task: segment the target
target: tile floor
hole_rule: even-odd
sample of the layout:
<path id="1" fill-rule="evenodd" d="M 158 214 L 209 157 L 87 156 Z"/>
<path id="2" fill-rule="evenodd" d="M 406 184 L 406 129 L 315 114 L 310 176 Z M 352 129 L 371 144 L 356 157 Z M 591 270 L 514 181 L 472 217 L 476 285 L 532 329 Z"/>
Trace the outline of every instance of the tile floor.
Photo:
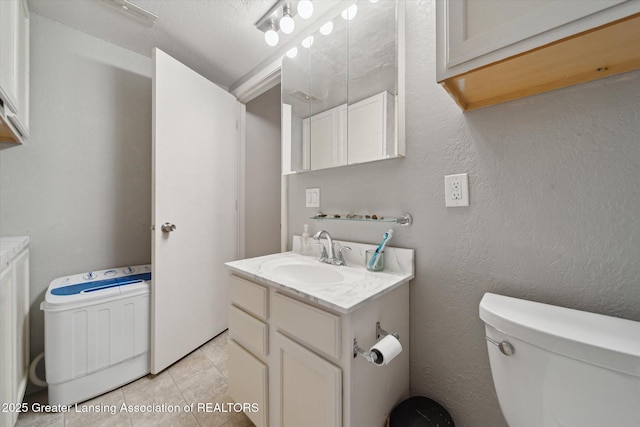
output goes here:
<path id="1" fill-rule="evenodd" d="M 195 426 L 228 427 L 249 427 L 254 426 L 243 413 L 216 411 L 215 404 L 233 402 L 227 394 L 227 348 L 228 332 L 224 332 L 182 359 L 158 375 L 149 375 L 115 390 L 79 405 L 108 408 L 100 413 L 85 413 L 72 411 L 67 413 L 42 413 L 28 412 L 20 414 L 16 427 L 73 426 Z M 194 412 L 173 412 L 165 411 L 150 413 L 121 412 L 120 408 L 123 403 L 127 405 L 147 405 L 152 404 L 169 406 L 177 405 L 181 408 L 188 404 L 194 403 Z M 31 409 L 33 402 L 46 403 L 46 391 L 29 396 L 25 399 Z M 210 403 L 210 411 L 206 411 L 206 406 L 201 406 L 201 411 L 196 410 L 198 403 L 205 404 Z M 112 415 L 110 408 L 115 408 Z"/>

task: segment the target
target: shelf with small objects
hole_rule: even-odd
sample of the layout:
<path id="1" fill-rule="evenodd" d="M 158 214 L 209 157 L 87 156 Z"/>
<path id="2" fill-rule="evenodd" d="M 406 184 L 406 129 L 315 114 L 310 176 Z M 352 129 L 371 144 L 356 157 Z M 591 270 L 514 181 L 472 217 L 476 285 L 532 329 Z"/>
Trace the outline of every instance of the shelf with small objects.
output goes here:
<path id="1" fill-rule="evenodd" d="M 358 214 L 326 214 L 319 212 L 319 213 L 311 217 L 311 219 L 318 220 L 330 220 L 349 221 L 393 223 L 408 227 L 408 226 L 412 225 L 413 221 L 411 214 L 404 214 L 398 217 L 380 216 L 374 214 L 370 215 Z"/>

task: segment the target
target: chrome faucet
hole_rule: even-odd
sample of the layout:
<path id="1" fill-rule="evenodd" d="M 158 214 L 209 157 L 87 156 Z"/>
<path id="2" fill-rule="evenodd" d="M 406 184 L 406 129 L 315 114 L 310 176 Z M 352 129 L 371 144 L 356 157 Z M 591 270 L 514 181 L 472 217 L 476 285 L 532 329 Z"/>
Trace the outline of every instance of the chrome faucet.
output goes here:
<path id="1" fill-rule="evenodd" d="M 342 246 L 339 250 L 336 258 L 334 247 L 334 243 L 328 231 L 324 230 L 321 230 L 314 235 L 313 238 L 318 241 L 324 236 L 328 243 L 328 247 L 325 247 L 322 243 L 318 243 L 319 246 L 322 246 L 322 252 L 320 258 L 320 262 L 322 262 L 338 266 L 346 266 L 346 262 L 343 255 L 343 250 L 351 250 L 351 248 L 347 246 Z"/>

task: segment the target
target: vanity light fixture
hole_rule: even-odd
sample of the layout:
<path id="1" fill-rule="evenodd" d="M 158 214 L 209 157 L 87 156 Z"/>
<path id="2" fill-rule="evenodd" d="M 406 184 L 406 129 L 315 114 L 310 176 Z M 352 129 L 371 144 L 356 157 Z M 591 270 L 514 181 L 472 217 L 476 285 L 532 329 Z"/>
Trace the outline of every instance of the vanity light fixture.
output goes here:
<path id="1" fill-rule="evenodd" d="M 265 41 L 270 46 L 276 46 L 279 41 L 280 31 L 286 35 L 292 34 L 296 26 L 293 18 L 298 15 L 304 19 L 308 19 L 313 13 L 314 6 L 310 0 L 277 0 L 273 6 L 255 23 L 256 28 L 265 33 Z M 106 1 L 127 1 L 125 0 L 103 0 Z"/>
<path id="2" fill-rule="evenodd" d="M 353 4 L 348 8 L 344 10 L 341 14 L 342 18 L 348 21 L 350 21 L 355 18 L 358 8 L 357 9 L 357 4 Z"/>
<path id="3" fill-rule="evenodd" d="M 272 20 L 270 29 L 267 30 L 264 35 L 265 41 L 268 45 L 273 47 L 277 45 L 279 41 L 279 36 L 276 30 L 275 24 Z"/>
<path id="4" fill-rule="evenodd" d="M 311 1 L 312 0 L 300 0 L 298 3 L 297 7 L 298 15 L 303 19 L 308 19 L 312 16 L 313 12 L 313 5 Z"/>
<path id="5" fill-rule="evenodd" d="M 295 23 L 293 19 L 296 14 L 294 10 L 297 4 L 296 0 L 277 0 L 275 4 L 255 23 L 256 28 L 265 33 L 265 40 L 269 46 L 276 46 L 279 41 L 278 34 L 281 30 L 283 34 L 291 34 L 295 28 Z M 111 1 L 121 1 L 119 0 L 108 0 Z"/>
<path id="6" fill-rule="evenodd" d="M 286 56 L 292 59 L 296 57 L 298 52 L 298 51 L 297 47 L 294 47 L 287 51 Z"/>
<path id="7" fill-rule="evenodd" d="M 290 12 L 290 9 L 288 5 L 285 5 L 283 9 L 283 15 L 279 22 L 280 28 L 284 34 L 291 34 L 295 28 L 295 24 Z"/>
<path id="8" fill-rule="evenodd" d="M 301 42 L 302 47 L 306 48 L 310 48 L 313 45 L 314 39 L 313 35 L 310 35 Z"/>
<path id="9" fill-rule="evenodd" d="M 330 35 L 333 30 L 333 23 L 334 22 L 330 21 L 320 27 L 319 32 L 323 35 Z"/>

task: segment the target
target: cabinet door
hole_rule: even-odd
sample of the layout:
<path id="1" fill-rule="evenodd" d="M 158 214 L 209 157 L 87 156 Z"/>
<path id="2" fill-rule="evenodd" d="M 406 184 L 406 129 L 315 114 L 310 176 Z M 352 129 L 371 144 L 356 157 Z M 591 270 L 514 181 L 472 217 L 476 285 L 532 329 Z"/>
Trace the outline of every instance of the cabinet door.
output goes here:
<path id="1" fill-rule="evenodd" d="M 445 58 L 438 58 L 438 81 L 443 80 L 451 75 L 466 71 L 467 66 L 450 73 L 444 72 L 442 68 L 449 69 L 487 54 L 487 59 L 475 62 L 471 69 L 494 62 L 553 41 L 560 37 L 548 34 L 534 42 L 534 37 L 538 36 L 627 1 L 625 0 L 566 0 L 562 1 L 546 0 L 488 0 L 484 1 L 466 0 L 440 0 L 438 4 L 438 38 L 444 41 L 441 46 L 446 46 Z M 528 40 L 526 48 L 500 54 L 499 50 L 526 40 Z M 578 32 L 567 27 L 565 33 L 557 35 L 564 37 Z"/>
<path id="2" fill-rule="evenodd" d="M 327 111 L 303 120 L 303 135 L 304 139 L 303 146 L 308 148 L 305 153 L 309 158 L 308 162 L 311 170 L 323 169 L 336 166 L 335 152 L 334 148 L 335 142 L 335 119 L 333 110 Z"/>
<path id="3" fill-rule="evenodd" d="M 348 163 L 350 164 L 366 162 L 385 158 L 387 104 L 386 91 L 377 95 L 356 103 L 349 106 L 348 111 Z"/>
<path id="4" fill-rule="evenodd" d="M 25 249 L 16 257 L 12 263 L 14 286 L 13 306 L 14 322 L 14 380 L 15 388 L 13 392 L 13 401 L 17 403 L 21 403 L 23 399 L 27 384 L 30 357 L 29 352 L 29 250 Z M 17 420 L 18 413 L 16 411 L 14 415 Z"/>
<path id="5" fill-rule="evenodd" d="M 267 397 L 268 383 L 268 370 L 267 366 L 234 341 L 230 340 L 228 346 L 228 369 L 229 395 L 233 398 L 236 403 L 249 404 L 257 404 L 257 411 L 244 412 L 257 427 L 266 427 L 268 424 L 268 401 Z"/>
<path id="6" fill-rule="evenodd" d="M 18 24 L 20 9 L 19 0 L 2 0 L 0 3 L 0 97 L 5 102 L 5 111 L 7 107 L 14 114 L 18 112 Z"/>
<path id="7" fill-rule="evenodd" d="M 17 97 L 18 107 L 17 115 L 10 118 L 18 130 L 24 137 L 28 137 L 29 133 L 30 107 L 29 97 L 30 95 L 30 84 L 29 80 L 30 72 L 30 32 L 29 13 L 26 0 L 20 0 L 18 15 L 17 29 L 18 35 L 18 51 L 16 56 L 17 62 Z"/>
<path id="8" fill-rule="evenodd" d="M 279 397 L 281 412 L 281 427 L 340 427 L 342 423 L 342 374 L 341 369 L 319 356 L 280 334 L 277 334 L 278 355 L 280 368 L 279 377 Z"/>
<path id="9" fill-rule="evenodd" d="M 314 170 L 328 168 L 346 164 L 347 163 L 346 154 L 346 105 L 339 106 L 302 120 L 303 130 L 303 169 L 307 170 L 309 169 Z"/>
<path id="10" fill-rule="evenodd" d="M 14 402 L 13 359 L 14 348 L 13 313 L 13 299 L 14 277 L 12 268 L 8 267 L 4 271 L 0 271 L 0 402 L 5 403 L 10 403 Z M 8 426 L 13 425 L 12 412 L 0 412 L 0 426 Z"/>

